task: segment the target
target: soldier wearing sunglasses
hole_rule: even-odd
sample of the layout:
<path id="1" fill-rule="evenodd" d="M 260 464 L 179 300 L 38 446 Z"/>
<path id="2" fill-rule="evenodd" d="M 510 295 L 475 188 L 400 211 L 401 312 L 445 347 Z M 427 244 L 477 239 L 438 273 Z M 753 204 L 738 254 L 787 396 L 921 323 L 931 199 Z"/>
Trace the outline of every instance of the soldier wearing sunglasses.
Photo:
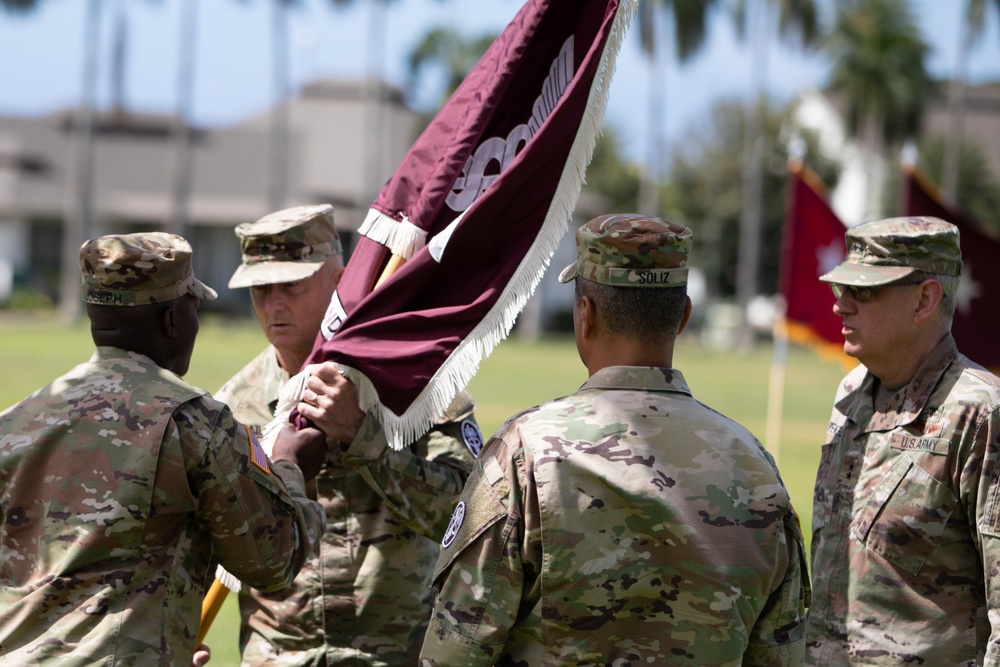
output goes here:
<path id="1" fill-rule="evenodd" d="M 844 665 L 1000 665 L 1000 510 L 1000 379 L 959 353 L 950 331 L 962 269 L 958 228 L 940 219 L 913 217 L 871 221 L 847 231 L 847 259 L 820 279 L 829 283 L 837 299 L 833 312 L 843 319 L 844 351 L 862 363 L 840 383 L 822 453 L 814 494 L 812 551 L 813 597 L 807 636 L 807 664 L 834 667 Z"/>

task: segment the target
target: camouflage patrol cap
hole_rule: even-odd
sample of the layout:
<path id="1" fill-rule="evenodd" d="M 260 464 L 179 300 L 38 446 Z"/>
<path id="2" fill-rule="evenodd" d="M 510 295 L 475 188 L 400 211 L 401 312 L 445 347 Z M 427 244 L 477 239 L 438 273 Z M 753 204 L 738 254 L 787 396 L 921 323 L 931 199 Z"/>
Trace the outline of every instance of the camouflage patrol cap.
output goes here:
<path id="1" fill-rule="evenodd" d="M 559 282 L 566 283 L 578 276 L 603 284 L 613 286 L 647 288 L 676 287 L 686 285 L 688 273 L 687 262 L 692 242 L 692 231 L 681 225 L 658 218 L 632 214 L 608 214 L 593 219 L 576 231 L 578 260 L 561 271 Z"/>
<path id="2" fill-rule="evenodd" d="M 342 245 L 334 225 L 333 206 L 326 204 L 290 208 L 272 213 L 252 223 L 244 223 L 237 226 L 235 232 L 241 242 L 242 262 L 229 281 L 229 288 L 238 288 L 298 281 L 312 276 L 328 257 L 342 253 Z"/>
<path id="3" fill-rule="evenodd" d="M 961 275 L 962 263 L 958 227 L 936 217 L 898 217 L 864 223 L 849 229 L 845 235 L 847 254 L 845 261 L 818 279 L 825 282 L 862 286 L 876 286 L 888 284 L 903 278 L 918 270 L 934 274 L 957 276 Z"/>
<path id="4" fill-rule="evenodd" d="M 137 306 L 164 302 L 190 294 L 202 300 L 213 300 L 218 296 L 215 291 L 198 280 L 194 275 L 191 262 L 192 248 L 181 236 L 160 232 L 119 235 L 108 235 L 87 241 L 80 248 L 80 263 L 83 280 L 84 301 L 90 304 L 110 306 Z"/>

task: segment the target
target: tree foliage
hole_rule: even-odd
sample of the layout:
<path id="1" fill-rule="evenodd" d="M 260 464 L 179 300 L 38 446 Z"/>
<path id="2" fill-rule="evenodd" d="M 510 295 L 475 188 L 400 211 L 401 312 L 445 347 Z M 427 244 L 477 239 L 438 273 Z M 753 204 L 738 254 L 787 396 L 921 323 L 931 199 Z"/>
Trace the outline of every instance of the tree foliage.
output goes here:
<path id="1" fill-rule="evenodd" d="M 747 120 L 740 100 L 727 100 L 717 103 L 704 123 L 694 127 L 686 135 L 687 141 L 675 154 L 672 164 L 673 183 L 670 192 L 670 207 L 676 220 L 691 227 L 694 232 L 692 263 L 705 271 L 709 292 L 712 296 L 731 297 L 736 293 L 736 273 L 741 207 L 742 147 Z M 789 109 L 779 110 L 767 105 L 764 110 L 763 127 L 770 148 L 763 161 L 762 238 L 758 280 L 762 293 L 775 293 L 777 286 L 782 231 L 785 209 L 788 145 L 792 138 L 785 130 Z M 839 175 L 838 167 L 820 155 L 815 137 L 805 136 L 806 151 L 803 159 L 823 180 L 829 188 L 833 188 Z"/>
<path id="2" fill-rule="evenodd" d="M 827 43 L 827 49 L 832 61 L 831 88 L 845 97 L 847 129 L 855 136 L 871 133 L 884 146 L 892 146 L 919 135 L 926 101 L 935 88 L 924 65 L 929 49 L 905 0 L 843 0 L 838 2 L 836 23 Z"/>
<path id="3" fill-rule="evenodd" d="M 585 188 L 601 197 L 608 212 L 622 212 L 637 211 L 637 200 L 641 177 L 640 168 L 624 155 L 621 141 L 617 130 L 610 126 L 605 126 L 596 143 L 592 159 L 586 173 Z"/>
<path id="4" fill-rule="evenodd" d="M 780 37 L 805 48 L 809 48 L 816 45 L 821 36 L 821 24 L 816 0 L 767 0 L 777 5 L 778 13 L 778 33 Z M 757 3 L 757 0 L 736 0 L 734 7 L 734 21 L 738 35 L 741 39 L 745 39 L 749 26 L 749 18 L 748 3 Z"/>
<path id="5" fill-rule="evenodd" d="M 39 5 L 41 4 L 41 0 L 0 0 L 0 8 L 6 12 L 11 14 L 22 13 L 27 13 L 33 10 Z"/>
<path id="6" fill-rule="evenodd" d="M 955 206 L 972 219 L 981 224 L 985 230 L 1000 238 L 1000 181 L 994 176 L 987 158 L 980 145 L 966 141 L 961 144 L 958 166 L 959 172 L 957 198 L 949 204 Z M 946 140 L 941 134 L 922 139 L 918 146 L 918 170 L 936 184 L 942 183 L 945 162 Z M 885 210 L 896 210 L 899 199 L 900 175 L 898 171 L 886 191 Z"/>
<path id="7" fill-rule="evenodd" d="M 649 58 L 654 55 L 658 47 L 657 40 L 662 38 L 655 29 L 655 22 L 660 13 L 673 15 L 674 30 L 672 38 L 676 46 L 676 54 L 679 62 L 685 62 L 702 48 L 707 36 L 709 15 L 719 0 L 639 0 L 639 7 L 637 17 L 638 28 L 640 33 L 640 47 Z"/>
<path id="8" fill-rule="evenodd" d="M 438 105 L 443 105 L 497 37 L 495 33 L 486 33 L 474 38 L 466 38 L 452 27 L 438 26 L 428 31 L 410 52 L 407 59 L 409 80 L 408 85 L 411 95 L 429 73 L 434 73 L 443 81 L 442 92 Z"/>

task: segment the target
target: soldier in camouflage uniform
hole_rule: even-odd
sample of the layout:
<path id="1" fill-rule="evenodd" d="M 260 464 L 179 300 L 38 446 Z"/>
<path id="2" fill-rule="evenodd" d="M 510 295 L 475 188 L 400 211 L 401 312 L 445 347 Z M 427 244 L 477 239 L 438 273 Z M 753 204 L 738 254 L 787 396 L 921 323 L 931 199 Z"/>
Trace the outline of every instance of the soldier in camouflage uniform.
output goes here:
<path id="1" fill-rule="evenodd" d="M 835 667 L 846 665 L 907 665 L 946 666 L 1000 665 L 1000 467 L 1000 380 L 959 353 L 950 331 L 962 266 L 958 228 L 940 219 L 911 217 L 868 222 L 846 232 L 847 259 L 820 279 L 830 283 L 837 298 L 833 311 L 843 319 L 844 350 L 863 364 L 848 374 L 838 389 L 816 481 L 813 514 L 812 566 L 815 594 L 807 636 L 808 664 Z"/>
<path id="2" fill-rule="evenodd" d="M 594 218 L 577 232 L 578 260 L 559 275 L 562 283 L 575 279 L 574 319 L 577 347 L 590 376 L 577 393 L 534 407 L 509 419 L 487 443 L 456 506 L 435 572 L 440 591 L 421 653 L 421 665 L 443 667 L 490 665 L 671 665 L 801 665 L 809 587 L 799 522 L 772 458 L 746 429 L 694 399 L 680 371 L 671 367 L 675 338 L 688 321 L 691 305 L 686 292 L 690 229 L 655 218 L 616 214 Z"/>
<path id="3" fill-rule="evenodd" d="M 462 393 L 438 425 L 404 452 L 390 450 L 378 421 L 359 412 L 353 386 L 328 364 L 317 369 L 298 409 L 312 419 L 311 406 L 325 400 L 340 417 L 337 428 L 344 445 L 331 453 L 317 478 L 313 492 L 326 511 L 328 523 L 318 554 L 307 562 L 291 588 L 273 595 L 245 589 L 241 596 L 243 665 L 414 665 L 433 602 L 430 578 L 454 498 L 460 491 L 482 443 L 472 412 L 472 398 Z M 329 205 L 288 209 L 237 227 L 244 258 L 229 284 L 231 288 L 249 287 L 257 317 L 271 345 L 223 386 L 219 394 L 241 419 L 261 426 L 273 417 L 280 387 L 305 363 L 343 269 L 341 247 Z"/>
<path id="4" fill-rule="evenodd" d="M 80 254 L 87 308 L 96 349 L 92 359 L 0 414 L 0 663 L 7 665 L 191 665 L 203 596 L 218 562 L 239 578 L 269 591 L 288 585 L 323 531 L 322 508 L 306 498 L 305 485 L 325 456 L 326 442 L 277 442 L 270 461 L 246 427 L 236 422 L 227 407 L 181 379 L 188 367 L 198 327 L 198 303 L 217 295 L 192 275 L 190 245 L 177 235 L 153 233 L 101 237 L 83 244 Z"/>

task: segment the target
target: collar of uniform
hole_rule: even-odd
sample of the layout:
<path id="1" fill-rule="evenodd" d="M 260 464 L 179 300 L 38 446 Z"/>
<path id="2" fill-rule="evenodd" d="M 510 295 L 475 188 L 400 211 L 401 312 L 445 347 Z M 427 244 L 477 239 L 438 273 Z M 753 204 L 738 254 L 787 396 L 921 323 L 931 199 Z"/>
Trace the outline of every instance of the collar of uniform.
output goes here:
<path id="1" fill-rule="evenodd" d="M 911 381 L 894 395 L 878 410 L 874 410 L 875 390 L 875 379 L 869 371 L 858 390 L 846 396 L 837 403 L 836 408 L 858 423 L 868 422 L 863 431 L 868 432 L 887 431 L 910 424 L 916 420 L 926 405 L 933 391 L 938 385 L 943 374 L 958 355 L 958 351 L 952 335 L 948 333 L 938 344 L 921 365 Z"/>
<path id="2" fill-rule="evenodd" d="M 618 389 L 652 391 L 669 391 L 691 395 L 691 391 L 682 374 L 678 369 L 670 368 L 621 366 L 612 366 L 601 369 L 595 373 L 581 386 L 580 390 L 591 389 Z"/>
<path id="3" fill-rule="evenodd" d="M 110 346 L 97 346 L 91 358 L 90 362 L 97 362 L 115 360 L 130 360 L 141 364 L 161 368 L 152 359 L 142 353 L 131 351 L 116 347 Z"/>

